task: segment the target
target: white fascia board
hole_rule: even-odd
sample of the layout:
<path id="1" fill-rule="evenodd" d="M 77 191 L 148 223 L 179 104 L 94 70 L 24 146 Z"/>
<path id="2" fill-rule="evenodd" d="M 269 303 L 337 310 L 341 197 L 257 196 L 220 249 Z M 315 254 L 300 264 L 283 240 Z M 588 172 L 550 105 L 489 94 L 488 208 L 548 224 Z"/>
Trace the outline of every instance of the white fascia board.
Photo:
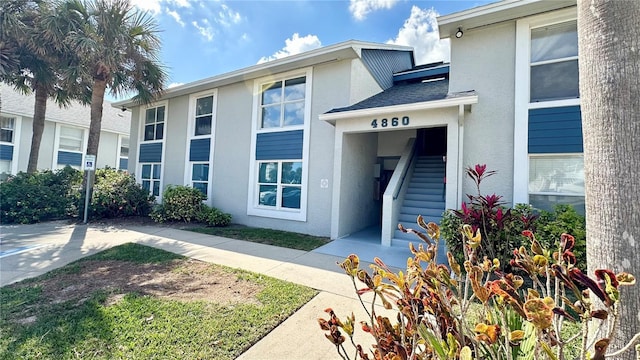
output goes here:
<path id="1" fill-rule="evenodd" d="M 175 97 L 202 91 L 243 81 L 251 80 L 300 68 L 346 59 L 354 59 L 361 56 L 361 49 L 373 49 L 407 51 L 414 51 L 413 47 L 398 45 L 349 40 L 348 41 L 275 60 L 269 61 L 219 75 L 199 80 L 178 86 L 166 89 L 160 100 L 164 100 Z M 111 106 L 117 108 L 125 108 L 142 105 L 130 99 L 112 102 Z"/>
<path id="2" fill-rule="evenodd" d="M 505 0 L 439 17 L 437 19 L 439 31 L 439 35 L 441 39 L 452 37 L 460 27 L 463 31 L 506 21 L 512 20 L 545 12 L 552 11 L 572 6 L 576 6 L 576 0 Z"/>
<path id="3" fill-rule="evenodd" d="M 416 111 L 442 108 L 455 107 L 462 105 L 470 105 L 478 103 L 478 95 L 471 95 L 469 96 L 458 97 L 446 99 L 390 106 L 370 108 L 357 110 L 320 114 L 319 116 L 319 120 L 326 121 L 335 124 L 335 121 L 338 120 L 358 117 L 377 116 L 405 111 Z"/>

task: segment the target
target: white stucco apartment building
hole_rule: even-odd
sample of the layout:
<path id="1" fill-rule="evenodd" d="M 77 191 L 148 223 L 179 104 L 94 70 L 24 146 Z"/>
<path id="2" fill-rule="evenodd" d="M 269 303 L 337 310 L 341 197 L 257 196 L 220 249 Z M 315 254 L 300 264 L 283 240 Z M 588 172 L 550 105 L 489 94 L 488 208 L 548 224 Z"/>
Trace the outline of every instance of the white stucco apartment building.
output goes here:
<path id="1" fill-rule="evenodd" d="M 90 107 L 73 102 L 67 107 L 60 107 L 52 100 L 48 100 L 45 115 L 45 124 L 39 151 L 38 170 L 62 168 L 67 165 L 81 170 L 83 157 L 86 152 L 90 121 Z M 0 83 L 0 97 L 2 101 L 0 112 L 0 179 L 27 170 L 31 145 L 35 96 L 34 94 L 24 95 L 5 83 Z M 107 167 L 122 169 L 128 169 L 129 130 L 131 125 L 130 113 L 113 107 L 106 100 L 103 109 L 102 128 L 96 166 L 100 168 Z"/>
<path id="2" fill-rule="evenodd" d="M 232 214 L 237 223 L 339 238 L 369 227 L 379 227 L 384 246 L 404 237 L 396 228 L 398 223 L 414 226 L 417 213 L 437 222 L 445 208 L 458 208 L 474 188 L 464 175 L 464 168 L 481 162 L 497 172 L 482 190 L 503 195 L 508 203 L 530 203 L 543 208 L 562 201 L 583 207 L 582 143 L 577 78 L 577 45 L 575 1 L 508 0 L 439 17 L 440 36 L 451 40 L 451 63 L 415 64 L 412 48 L 352 40 L 168 89 L 162 100 L 150 106 L 140 106 L 130 101 L 117 102 L 112 106 L 132 110 L 129 169 L 145 187 L 159 196 L 169 184 L 186 184 L 200 189 L 208 195 L 207 203 Z"/>

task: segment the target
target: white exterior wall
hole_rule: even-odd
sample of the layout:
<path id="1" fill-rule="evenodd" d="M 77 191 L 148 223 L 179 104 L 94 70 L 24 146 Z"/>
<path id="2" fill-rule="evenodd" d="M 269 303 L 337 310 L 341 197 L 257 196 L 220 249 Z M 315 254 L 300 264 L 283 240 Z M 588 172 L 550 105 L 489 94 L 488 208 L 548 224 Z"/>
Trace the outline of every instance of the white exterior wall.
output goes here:
<path id="1" fill-rule="evenodd" d="M 214 151 L 212 187 L 211 197 L 212 205 L 232 215 L 234 223 L 250 224 L 250 219 L 247 215 L 247 194 L 250 166 L 250 161 L 252 114 L 252 80 L 244 83 L 239 83 L 224 87 L 218 89 L 215 137 L 213 141 Z"/>
<path id="2" fill-rule="evenodd" d="M 410 138 L 414 138 L 417 136 L 417 132 L 414 128 L 410 130 L 403 130 L 383 132 L 378 133 L 378 157 L 399 157 Z"/>
<path id="3" fill-rule="evenodd" d="M 461 39 L 451 39 L 451 59 L 450 92 L 476 90 L 479 102 L 472 107 L 472 111 L 465 116 L 462 164 L 463 168 L 477 164 L 487 164 L 487 169 L 497 170 L 497 174 L 484 181 L 481 186 L 483 194 L 495 193 L 502 196 L 507 203 L 512 202 L 514 161 L 513 157 L 514 135 L 515 21 L 467 31 Z M 464 175 L 462 194 L 474 192 L 474 184 Z"/>
<path id="4" fill-rule="evenodd" d="M 332 237 L 341 237 L 373 225 L 379 222 L 379 207 L 374 200 L 374 186 L 373 167 L 377 159 L 377 133 L 362 133 L 358 134 L 344 134 L 336 150 L 336 154 L 342 154 L 339 183 L 340 189 L 339 199 L 333 198 L 338 201 L 339 215 L 340 219 L 336 234 L 332 234 Z"/>
<path id="5" fill-rule="evenodd" d="M 96 163 L 97 168 L 111 167 L 117 169 L 118 161 L 119 150 L 118 145 L 118 134 L 115 133 L 102 131 L 100 137 L 98 152 Z"/>
<path id="6" fill-rule="evenodd" d="M 184 179 L 186 149 L 185 145 L 187 141 L 187 124 L 189 101 L 188 95 L 170 99 L 167 105 L 167 110 L 166 121 L 164 131 L 163 157 L 162 162 L 163 166 L 162 170 L 163 176 L 162 180 L 163 188 L 170 184 L 183 185 Z"/>
<path id="7" fill-rule="evenodd" d="M 131 122 L 130 133 L 129 138 L 130 138 L 128 162 L 128 173 L 136 175 L 137 179 L 137 161 L 139 148 L 140 138 L 140 115 L 141 111 L 139 106 L 131 109 Z"/>

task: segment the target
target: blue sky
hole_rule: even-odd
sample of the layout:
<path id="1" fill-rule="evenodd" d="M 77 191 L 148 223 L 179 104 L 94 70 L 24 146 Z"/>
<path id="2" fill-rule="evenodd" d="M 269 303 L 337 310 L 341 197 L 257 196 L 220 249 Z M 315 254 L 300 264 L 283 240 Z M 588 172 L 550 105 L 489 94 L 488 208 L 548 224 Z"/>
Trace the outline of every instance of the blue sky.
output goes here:
<path id="1" fill-rule="evenodd" d="M 241 1 L 209 0 L 131 0 L 137 7 L 153 14 L 161 29 L 162 46 L 161 61 L 169 70 L 169 87 L 228 72 L 274 59 L 353 39 L 357 40 L 413 46 L 416 52 L 416 63 L 420 64 L 449 59 L 449 41 L 440 41 L 437 32 L 436 17 L 486 4 L 493 1 L 485 0 L 438 0 L 434 1 L 372 0 Z"/>

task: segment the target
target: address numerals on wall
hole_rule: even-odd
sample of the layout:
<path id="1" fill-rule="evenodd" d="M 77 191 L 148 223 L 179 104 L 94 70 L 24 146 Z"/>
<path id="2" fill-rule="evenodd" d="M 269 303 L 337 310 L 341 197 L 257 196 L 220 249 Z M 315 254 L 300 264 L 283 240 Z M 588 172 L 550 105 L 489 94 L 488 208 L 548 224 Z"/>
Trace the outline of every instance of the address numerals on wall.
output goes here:
<path id="1" fill-rule="evenodd" d="M 374 128 L 382 127 L 383 128 L 390 127 L 405 126 L 409 125 L 410 121 L 409 116 L 405 116 L 401 118 L 401 119 L 397 117 L 394 117 L 390 119 L 386 118 L 378 119 L 373 119 L 371 123 L 371 127 Z"/>

